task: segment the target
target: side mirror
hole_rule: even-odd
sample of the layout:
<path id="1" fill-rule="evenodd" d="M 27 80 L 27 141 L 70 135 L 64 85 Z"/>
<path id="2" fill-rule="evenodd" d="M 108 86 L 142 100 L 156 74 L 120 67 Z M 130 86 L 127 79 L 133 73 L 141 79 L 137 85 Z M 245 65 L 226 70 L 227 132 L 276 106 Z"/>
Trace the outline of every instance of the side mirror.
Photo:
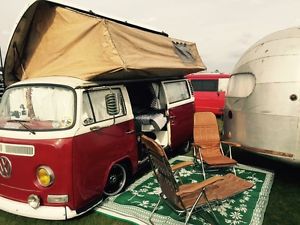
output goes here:
<path id="1" fill-rule="evenodd" d="M 120 112 L 119 103 L 119 99 L 117 95 L 118 94 L 112 93 L 105 95 L 106 107 L 108 115 L 113 116 L 115 116 L 119 114 Z"/>

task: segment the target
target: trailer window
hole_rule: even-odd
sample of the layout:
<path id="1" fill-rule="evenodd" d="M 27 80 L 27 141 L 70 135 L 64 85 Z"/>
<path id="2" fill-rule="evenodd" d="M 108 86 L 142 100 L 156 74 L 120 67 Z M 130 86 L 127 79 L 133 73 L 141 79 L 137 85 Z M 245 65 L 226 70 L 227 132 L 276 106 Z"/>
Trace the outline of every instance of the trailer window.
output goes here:
<path id="1" fill-rule="evenodd" d="M 218 90 L 218 80 L 191 80 L 192 85 L 195 92 L 199 91 L 206 92 L 217 92 Z"/>
<path id="2" fill-rule="evenodd" d="M 177 81 L 165 83 L 166 90 L 168 98 L 168 100 L 170 104 L 184 100 L 189 99 L 190 97 L 190 95 L 188 85 L 186 81 L 184 80 L 180 81 Z"/>
<path id="3" fill-rule="evenodd" d="M 241 74 L 233 74 L 229 80 L 227 97 L 236 97 L 243 98 L 247 97 L 253 92 L 255 85 L 256 80 L 254 75 L 249 73 L 245 73 Z"/>

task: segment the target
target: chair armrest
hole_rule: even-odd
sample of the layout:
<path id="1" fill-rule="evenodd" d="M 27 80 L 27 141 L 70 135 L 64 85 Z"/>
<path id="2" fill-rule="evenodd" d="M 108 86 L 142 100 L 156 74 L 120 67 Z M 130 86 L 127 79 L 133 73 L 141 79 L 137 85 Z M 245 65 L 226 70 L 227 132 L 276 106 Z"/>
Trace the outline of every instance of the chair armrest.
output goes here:
<path id="1" fill-rule="evenodd" d="M 195 164 L 191 161 L 187 161 L 185 162 L 181 162 L 176 164 L 172 166 L 171 167 L 171 168 L 173 172 L 177 170 L 181 169 L 188 166 L 194 165 Z"/>
<path id="2" fill-rule="evenodd" d="M 220 142 L 231 146 L 237 147 L 241 147 L 241 144 L 234 142 L 226 141 L 222 141 Z"/>
<path id="3" fill-rule="evenodd" d="M 209 178 L 199 183 L 195 183 L 183 185 L 179 186 L 182 188 L 180 188 L 181 190 L 176 193 L 179 197 L 180 196 L 184 194 L 187 194 L 192 193 L 200 189 L 202 189 L 209 185 L 213 184 L 214 183 L 217 181 L 225 179 L 222 177 L 224 176 L 216 176 Z"/>

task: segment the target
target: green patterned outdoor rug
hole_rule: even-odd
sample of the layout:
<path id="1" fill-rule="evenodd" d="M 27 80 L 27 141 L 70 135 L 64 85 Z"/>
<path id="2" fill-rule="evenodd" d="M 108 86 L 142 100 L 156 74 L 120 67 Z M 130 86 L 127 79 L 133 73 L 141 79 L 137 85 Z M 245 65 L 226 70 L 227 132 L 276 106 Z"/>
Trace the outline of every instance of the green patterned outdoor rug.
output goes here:
<path id="1" fill-rule="evenodd" d="M 265 210 L 268 203 L 269 195 L 273 181 L 274 174 L 268 171 L 263 170 L 239 164 L 236 170 L 237 176 L 254 183 L 252 188 L 224 201 L 212 204 L 213 210 L 221 224 L 236 225 L 262 225 Z M 152 171 L 131 185 L 127 190 L 119 195 L 106 199 L 95 211 L 117 218 L 139 224 L 150 224 L 148 220 L 151 212 L 159 199 L 160 188 Z M 162 225 L 184 224 L 184 217 L 178 216 L 166 203 L 161 203 L 152 219 L 155 224 Z M 181 170 L 180 173 L 183 183 L 199 182 L 203 179 L 199 168 L 191 166 Z M 208 220 L 209 216 L 204 211 L 210 212 L 207 207 L 192 215 L 189 224 L 209 224 L 208 221 L 213 221 L 212 219 Z M 192 157 L 178 156 L 170 161 L 174 163 L 181 161 L 191 161 Z M 218 175 L 215 173 L 210 175 Z"/>

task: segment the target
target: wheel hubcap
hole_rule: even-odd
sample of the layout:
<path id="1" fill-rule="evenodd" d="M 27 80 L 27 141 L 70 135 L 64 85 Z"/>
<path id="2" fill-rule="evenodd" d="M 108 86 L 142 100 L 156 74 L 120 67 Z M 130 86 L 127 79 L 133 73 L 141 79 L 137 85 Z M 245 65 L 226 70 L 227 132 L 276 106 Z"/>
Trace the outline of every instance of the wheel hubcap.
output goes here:
<path id="1" fill-rule="evenodd" d="M 104 193 L 109 196 L 115 195 L 119 193 L 123 188 L 125 186 L 126 180 L 126 172 L 125 168 L 121 165 L 119 164 L 117 164 L 113 166 L 110 172 L 109 178 L 105 188 Z"/>

